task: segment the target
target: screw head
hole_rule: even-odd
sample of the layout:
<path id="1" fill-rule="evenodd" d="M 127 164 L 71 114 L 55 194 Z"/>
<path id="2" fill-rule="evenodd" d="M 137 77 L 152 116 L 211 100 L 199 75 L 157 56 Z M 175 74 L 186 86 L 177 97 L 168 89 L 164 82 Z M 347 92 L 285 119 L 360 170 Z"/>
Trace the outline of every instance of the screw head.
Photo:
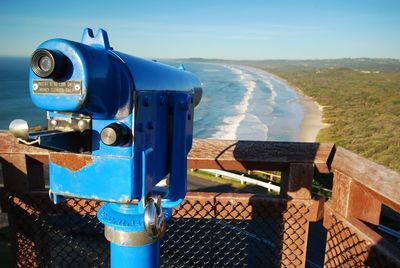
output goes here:
<path id="1" fill-rule="evenodd" d="M 85 121 L 81 120 L 79 120 L 77 125 L 78 125 L 79 130 L 83 131 L 85 129 L 85 125 L 86 125 Z"/>

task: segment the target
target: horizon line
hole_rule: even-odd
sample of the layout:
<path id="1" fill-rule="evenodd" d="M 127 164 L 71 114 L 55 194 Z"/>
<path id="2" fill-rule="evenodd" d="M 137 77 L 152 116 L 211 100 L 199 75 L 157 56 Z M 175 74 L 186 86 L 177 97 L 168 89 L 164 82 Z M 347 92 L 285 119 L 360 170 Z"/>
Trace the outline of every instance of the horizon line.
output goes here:
<path id="1" fill-rule="evenodd" d="M 204 60 L 213 61 L 211 60 L 220 61 L 302 61 L 337 60 L 342 60 L 346 59 L 355 60 L 365 59 L 378 60 L 393 60 L 400 61 L 400 58 L 384 57 L 344 57 L 322 58 L 275 58 L 253 59 L 238 59 L 216 58 L 194 57 L 181 57 L 173 58 L 157 57 L 153 58 L 149 57 L 144 57 L 138 56 L 145 59 L 168 60 Z M 0 58 L 30 58 L 30 55 L 0 55 Z"/>

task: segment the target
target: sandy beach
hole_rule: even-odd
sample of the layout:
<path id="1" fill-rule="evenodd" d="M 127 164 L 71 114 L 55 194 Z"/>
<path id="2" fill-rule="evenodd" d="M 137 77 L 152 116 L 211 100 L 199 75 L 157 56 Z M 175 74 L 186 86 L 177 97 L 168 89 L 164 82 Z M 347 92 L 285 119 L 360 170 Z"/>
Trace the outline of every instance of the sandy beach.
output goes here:
<path id="1" fill-rule="evenodd" d="M 304 95 L 301 91 L 297 90 L 300 94 L 299 93 L 300 98 L 300 102 L 304 109 L 304 118 L 300 126 L 299 141 L 304 142 L 315 142 L 318 132 L 323 128 L 327 127 L 328 125 L 322 122 L 323 118 L 323 107 L 321 106 L 310 97 Z"/>
<path id="2" fill-rule="evenodd" d="M 329 124 L 323 123 L 323 107 L 312 98 L 306 95 L 298 88 L 292 85 L 286 80 L 276 76 L 277 77 L 285 82 L 289 86 L 295 90 L 299 93 L 299 103 L 303 106 L 304 116 L 303 120 L 300 126 L 298 141 L 303 142 L 315 142 L 318 134 L 320 130 L 329 126 Z"/>

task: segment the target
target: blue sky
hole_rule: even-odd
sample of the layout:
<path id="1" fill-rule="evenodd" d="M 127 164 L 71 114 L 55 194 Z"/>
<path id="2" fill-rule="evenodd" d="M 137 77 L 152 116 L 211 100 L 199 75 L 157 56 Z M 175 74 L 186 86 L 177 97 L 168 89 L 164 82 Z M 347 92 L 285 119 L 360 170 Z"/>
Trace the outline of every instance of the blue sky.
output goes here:
<path id="1" fill-rule="evenodd" d="M 18 1 L 0 0 L 0 56 L 28 56 L 43 41 L 51 38 L 58 37 L 79 41 L 84 27 L 96 28 L 101 27 L 108 31 L 111 45 L 117 50 L 142 57 L 157 58 L 181 58 L 194 57 L 236 59 L 302 59 L 360 57 L 371 57 L 400 58 L 400 1 L 393 0 L 359 1 L 288 0 L 274 1 L 227 1 L 223 0 L 181 1 L 174 0 L 156 1 L 83 1 Z"/>

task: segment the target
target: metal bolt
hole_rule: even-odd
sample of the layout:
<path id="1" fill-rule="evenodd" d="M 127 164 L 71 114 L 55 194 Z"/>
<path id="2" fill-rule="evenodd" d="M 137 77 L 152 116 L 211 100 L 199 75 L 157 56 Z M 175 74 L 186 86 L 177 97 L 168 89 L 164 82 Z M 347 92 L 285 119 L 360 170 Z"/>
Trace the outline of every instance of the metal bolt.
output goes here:
<path id="1" fill-rule="evenodd" d="M 78 125 L 79 130 L 83 131 L 85 128 L 86 123 L 85 122 L 84 120 L 79 120 L 77 125 Z"/>
<path id="2" fill-rule="evenodd" d="M 40 86 L 36 83 L 33 83 L 32 87 L 35 92 L 39 87 Z"/>
<path id="3" fill-rule="evenodd" d="M 76 84 L 74 87 L 75 91 L 80 91 L 81 87 L 79 84 Z"/>
<path id="4" fill-rule="evenodd" d="M 56 126 L 57 125 L 57 121 L 55 119 L 51 119 L 50 123 L 52 126 Z"/>

